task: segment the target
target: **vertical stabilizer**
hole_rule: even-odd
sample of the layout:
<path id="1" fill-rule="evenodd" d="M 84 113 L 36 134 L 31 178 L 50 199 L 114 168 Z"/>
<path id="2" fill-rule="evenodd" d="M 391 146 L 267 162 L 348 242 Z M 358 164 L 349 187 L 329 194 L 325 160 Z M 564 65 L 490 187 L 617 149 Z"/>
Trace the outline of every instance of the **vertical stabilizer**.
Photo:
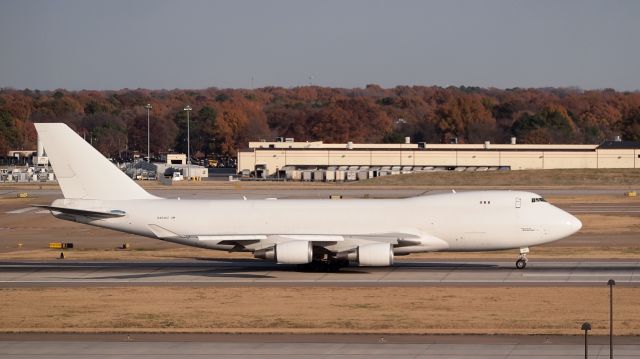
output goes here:
<path id="1" fill-rule="evenodd" d="M 36 123 L 35 125 L 38 135 L 47 154 L 65 198 L 112 200 L 137 199 L 150 199 L 157 198 L 143 189 L 93 147 L 79 136 L 64 123 Z"/>

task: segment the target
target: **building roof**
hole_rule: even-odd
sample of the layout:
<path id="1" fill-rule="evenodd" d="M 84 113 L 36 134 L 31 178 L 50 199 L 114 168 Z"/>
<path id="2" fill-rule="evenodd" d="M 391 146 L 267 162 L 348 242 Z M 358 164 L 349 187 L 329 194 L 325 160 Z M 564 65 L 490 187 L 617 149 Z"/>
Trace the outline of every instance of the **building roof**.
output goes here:
<path id="1" fill-rule="evenodd" d="M 389 151 L 408 150 L 443 151 L 480 151 L 484 150 L 513 151 L 595 151 L 599 145 L 591 144 L 496 144 L 492 143 L 470 144 L 450 144 L 410 143 L 388 144 L 356 143 L 324 143 L 321 141 L 314 141 L 312 142 L 249 142 L 249 148 L 241 151 L 244 152 L 258 150 L 352 150 Z"/>
<path id="2" fill-rule="evenodd" d="M 601 149 L 640 149 L 640 142 L 636 141 L 613 141 L 609 140 L 611 141 L 606 141 L 601 144 L 598 148 Z"/>

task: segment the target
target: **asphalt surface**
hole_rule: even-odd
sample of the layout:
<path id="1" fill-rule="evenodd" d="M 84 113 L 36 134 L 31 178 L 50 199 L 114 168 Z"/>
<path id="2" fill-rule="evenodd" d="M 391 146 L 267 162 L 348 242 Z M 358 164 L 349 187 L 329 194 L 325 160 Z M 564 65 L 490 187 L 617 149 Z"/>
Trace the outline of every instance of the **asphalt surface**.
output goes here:
<path id="1" fill-rule="evenodd" d="M 602 286 L 611 278 L 621 285 L 640 286 L 640 261 L 531 262 L 524 270 L 516 270 L 511 262 L 416 261 L 397 262 L 393 267 L 348 267 L 336 273 L 301 272 L 294 267 L 253 260 L 212 261 L 119 262 L 86 262 L 57 260 L 59 261 L 0 261 L 0 287 L 12 287 L 137 286 L 243 286 L 270 287 L 333 286 L 496 286 Z"/>
<path id="2" fill-rule="evenodd" d="M 584 358 L 584 345 L 581 337 L 507 336 L 486 337 L 478 336 L 389 336 L 383 337 L 350 335 L 326 336 L 282 335 L 278 336 L 244 335 L 227 336 L 213 335 L 155 335 L 133 334 L 98 335 L 40 335 L 36 339 L 31 334 L 0 336 L 0 358 L 137 358 L 141 357 L 168 358 L 198 357 L 243 359 L 248 358 L 381 358 L 489 359 L 499 358 L 503 359 Z M 640 354 L 640 344 L 635 337 L 615 338 L 614 353 L 616 358 L 638 358 Z M 589 349 L 590 358 L 609 358 L 608 337 L 592 337 Z"/>

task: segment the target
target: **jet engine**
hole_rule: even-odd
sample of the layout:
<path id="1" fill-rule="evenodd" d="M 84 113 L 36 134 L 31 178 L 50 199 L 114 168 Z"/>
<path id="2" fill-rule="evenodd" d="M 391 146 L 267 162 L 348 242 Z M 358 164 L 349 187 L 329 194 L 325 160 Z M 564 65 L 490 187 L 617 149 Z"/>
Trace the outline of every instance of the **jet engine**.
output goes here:
<path id="1" fill-rule="evenodd" d="M 280 264 L 303 264 L 310 263 L 313 258 L 313 250 L 311 242 L 299 240 L 289 241 L 280 243 L 268 248 L 257 250 L 254 253 L 254 257 L 262 259 L 271 260 L 275 261 Z"/>
<path id="2" fill-rule="evenodd" d="M 355 251 L 351 252 L 347 255 L 347 259 L 352 262 L 357 262 L 359 266 L 389 266 L 393 264 L 394 255 L 392 243 L 376 243 L 374 244 L 369 244 L 358 246 Z"/>

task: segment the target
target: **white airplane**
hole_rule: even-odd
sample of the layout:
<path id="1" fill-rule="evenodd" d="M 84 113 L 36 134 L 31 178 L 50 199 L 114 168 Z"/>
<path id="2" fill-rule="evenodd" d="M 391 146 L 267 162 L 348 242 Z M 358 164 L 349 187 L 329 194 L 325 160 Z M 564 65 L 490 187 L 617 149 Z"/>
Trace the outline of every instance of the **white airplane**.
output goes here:
<path id="1" fill-rule="evenodd" d="M 536 193 L 516 191 L 476 191 L 438 194 L 402 199 L 304 200 L 194 200 L 164 199 L 148 193 L 63 123 L 36 123 L 36 128 L 59 182 L 64 198 L 42 207 L 50 210 L 58 218 L 191 246 L 227 251 L 251 251 L 255 257 L 284 264 L 297 264 L 315 270 L 336 270 L 351 263 L 363 266 L 388 266 L 393 264 L 394 257 L 419 252 L 444 251 L 483 251 L 520 249 L 515 267 L 522 269 L 526 267 L 529 247 L 562 239 L 579 231 L 583 224 L 572 215 L 548 203 Z"/>

